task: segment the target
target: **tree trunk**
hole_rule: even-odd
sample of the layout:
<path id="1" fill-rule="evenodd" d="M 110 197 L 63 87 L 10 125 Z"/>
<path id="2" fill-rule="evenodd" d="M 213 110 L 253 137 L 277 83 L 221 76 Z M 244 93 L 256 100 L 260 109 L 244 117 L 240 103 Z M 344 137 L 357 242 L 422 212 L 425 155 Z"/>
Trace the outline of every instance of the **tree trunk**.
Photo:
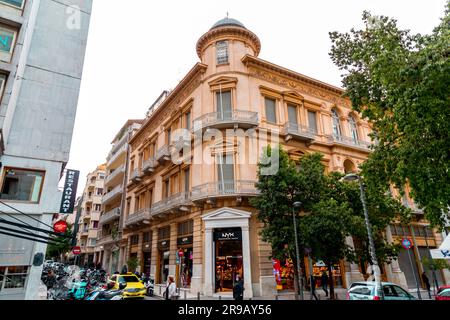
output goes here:
<path id="1" fill-rule="evenodd" d="M 332 265 L 333 264 L 329 263 L 327 265 L 329 276 L 330 300 L 334 300 L 335 299 L 334 288 L 334 282 L 332 270 Z"/>

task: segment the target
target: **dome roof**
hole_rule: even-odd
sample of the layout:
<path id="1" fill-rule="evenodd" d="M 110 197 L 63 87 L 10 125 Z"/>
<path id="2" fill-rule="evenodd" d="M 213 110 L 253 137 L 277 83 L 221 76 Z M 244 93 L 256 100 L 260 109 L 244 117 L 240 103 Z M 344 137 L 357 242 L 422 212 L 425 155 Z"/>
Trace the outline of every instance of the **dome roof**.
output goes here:
<path id="1" fill-rule="evenodd" d="M 244 25 L 240 22 L 238 20 L 226 17 L 227 18 L 222 19 L 215 23 L 211 29 L 211 30 L 219 27 L 226 26 L 237 26 L 246 29 Z"/>

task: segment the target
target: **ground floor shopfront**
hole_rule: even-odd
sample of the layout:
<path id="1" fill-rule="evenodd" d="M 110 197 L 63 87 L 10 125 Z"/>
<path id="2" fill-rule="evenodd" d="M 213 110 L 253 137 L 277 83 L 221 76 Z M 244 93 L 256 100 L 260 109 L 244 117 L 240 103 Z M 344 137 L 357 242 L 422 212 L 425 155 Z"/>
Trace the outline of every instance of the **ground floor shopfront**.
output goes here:
<path id="1" fill-rule="evenodd" d="M 283 261 L 272 260 L 271 255 L 272 251 L 270 245 L 262 241 L 259 235 L 262 225 L 257 221 L 255 209 L 249 207 L 225 207 L 194 212 L 167 216 L 159 222 L 154 220 L 149 227 L 127 233 L 124 261 L 134 257 L 139 261 L 138 272 L 148 274 L 155 279 L 157 294 L 164 292 L 165 284 L 170 276 L 174 277 L 177 286 L 193 295 L 199 293 L 206 296 L 223 295 L 231 294 L 237 277 L 244 279 L 245 297 L 273 297 L 278 291 L 293 290 L 294 282 L 292 261 L 288 258 Z M 347 288 L 353 281 L 363 281 L 370 276 L 366 271 L 366 266 L 343 261 L 333 266 L 331 278 L 336 288 Z M 397 261 L 382 266 L 382 277 L 384 281 L 390 281 L 408 287 L 409 271 L 401 258 Z M 304 283 L 308 283 L 309 276 L 312 272 L 316 280 L 316 286 L 321 287 L 321 275 L 328 270 L 322 261 L 310 261 L 306 260 L 301 264 L 304 271 Z M 442 274 L 442 283 L 448 282 Z M 353 245 L 353 240 L 348 238 L 349 245 Z M 391 241 L 395 240 L 389 233 Z"/>

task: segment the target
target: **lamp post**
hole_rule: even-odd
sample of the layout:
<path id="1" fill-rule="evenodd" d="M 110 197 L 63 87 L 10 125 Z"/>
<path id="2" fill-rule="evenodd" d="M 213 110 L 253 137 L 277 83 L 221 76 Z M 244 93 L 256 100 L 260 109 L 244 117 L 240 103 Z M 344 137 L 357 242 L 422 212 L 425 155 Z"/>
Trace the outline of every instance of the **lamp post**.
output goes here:
<path id="1" fill-rule="evenodd" d="M 367 207 L 366 198 L 364 187 L 361 177 L 356 174 L 352 173 L 347 175 L 342 179 L 345 181 L 354 181 L 358 180 L 360 188 L 360 193 L 361 201 L 363 205 L 364 214 L 365 218 L 365 222 L 368 234 L 369 245 L 371 258 L 373 264 L 373 268 L 375 280 L 377 282 L 381 292 L 382 299 L 384 300 L 384 294 L 381 279 L 380 269 L 378 264 L 377 255 L 376 257 L 375 247 L 372 235 L 371 225 L 369 220 L 369 216 Z"/>
<path id="2" fill-rule="evenodd" d="M 297 268 L 298 274 L 297 281 L 297 285 L 300 290 L 300 294 L 301 300 L 304 300 L 303 292 L 302 279 L 302 275 L 300 261 L 300 255 L 298 241 L 297 227 L 296 218 L 296 210 L 294 209 L 298 209 L 302 206 L 301 202 L 295 202 L 293 205 L 293 218 L 294 230 L 295 240 L 296 252 Z M 297 292 L 296 294 L 296 298 L 298 296 Z"/>

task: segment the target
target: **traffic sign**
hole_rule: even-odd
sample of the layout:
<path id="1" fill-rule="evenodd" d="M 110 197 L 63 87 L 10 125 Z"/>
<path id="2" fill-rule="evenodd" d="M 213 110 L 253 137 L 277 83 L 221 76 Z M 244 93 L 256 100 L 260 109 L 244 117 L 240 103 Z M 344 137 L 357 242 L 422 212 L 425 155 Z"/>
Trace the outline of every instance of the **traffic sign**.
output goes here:
<path id="1" fill-rule="evenodd" d="M 80 255 L 81 253 L 81 248 L 78 246 L 74 247 L 73 247 L 72 251 L 74 255 Z"/>
<path id="2" fill-rule="evenodd" d="M 61 220 L 57 222 L 56 222 L 53 227 L 55 232 L 58 233 L 64 233 L 66 232 L 68 227 L 67 222 Z"/>
<path id="3" fill-rule="evenodd" d="M 184 255 L 184 251 L 180 250 L 178 253 L 179 257 L 183 257 Z"/>
<path id="4" fill-rule="evenodd" d="M 407 238 L 403 238 L 401 242 L 402 246 L 407 250 L 411 249 L 411 248 L 413 245 L 411 240 Z"/>

